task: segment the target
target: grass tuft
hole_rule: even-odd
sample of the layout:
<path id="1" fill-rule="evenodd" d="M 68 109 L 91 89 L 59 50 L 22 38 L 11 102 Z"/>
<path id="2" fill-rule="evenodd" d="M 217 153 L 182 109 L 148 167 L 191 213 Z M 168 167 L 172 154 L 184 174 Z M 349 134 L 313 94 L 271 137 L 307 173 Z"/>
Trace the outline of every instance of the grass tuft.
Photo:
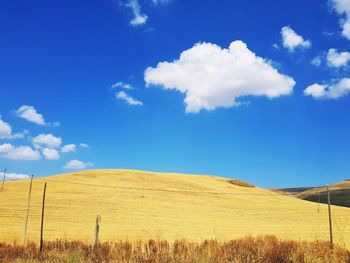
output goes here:
<path id="1" fill-rule="evenodd" d="M 234 185 L 245 187 L 249 187 L 254 188 L 255 186 L 251 184 L 241 180 L 236 180 L 232 179 L 234 180 L 228 180 L 228 182 Z"/>

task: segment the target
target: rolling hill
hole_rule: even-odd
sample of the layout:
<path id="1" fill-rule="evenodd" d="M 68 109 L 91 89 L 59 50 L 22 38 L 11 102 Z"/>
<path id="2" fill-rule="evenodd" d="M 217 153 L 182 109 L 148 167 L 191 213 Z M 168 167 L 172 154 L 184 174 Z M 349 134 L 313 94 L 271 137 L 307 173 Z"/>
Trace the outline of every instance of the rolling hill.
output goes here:
<path id="1" fill-rule="evenodd" d="M 91 170 L 34 179 L 28 234 L 29 239 L 38 241 L 40 230 L 41 202 L 44 182 L 47 181 L 47 190 L 44 239 L 49 240 L 64 238 L 71 240 L 76 239 L 92 242 L 96 215 L 101 215 L 101 224 L 100 237 L 101 241 L 126 240 L 165 239 L 169 241 L 177 239 L 186 239 L 195 241 L 214 238 L 222 241 L 249 235 L 258 235 L 273 234 L 280 238 L 309 240 L 320 239 L 328 240 L 328 217 L 326 205 L 321 205 L 320 212 L 317 212 L 317 204 L 263 189 L 238 180 L 232 180 L 214 176 L 161 173 L 127 170 Z M 4 191 L 0 193 L 1 204 L 0 209 L 0 241 L 23 241 L 24 224 L 28 193 L 29 179 L 18 181 L 6 182 Z M 342 207 L 333 206 L 334 237 L 335 241 L 350 244 L 350 231 L 349 227 L 350 209 Z"/>
<path id="2" fill-rule="evenodd" d="M 327 203 L 327 191 L 326 186 L 321 186 L 317 187 L 308 187 L 292 188 L 288 188 L 270 189 L 276 192 L 289 195 L 293 195 L 298 198 L 309 201 L 316 202 L 320 201 L 322 203 Z M 337 205 L 341 206 L 350 207 L 350 180 L 345 180 L 329 186 L 331 198 L 331 202 L 333 205 Z"/>

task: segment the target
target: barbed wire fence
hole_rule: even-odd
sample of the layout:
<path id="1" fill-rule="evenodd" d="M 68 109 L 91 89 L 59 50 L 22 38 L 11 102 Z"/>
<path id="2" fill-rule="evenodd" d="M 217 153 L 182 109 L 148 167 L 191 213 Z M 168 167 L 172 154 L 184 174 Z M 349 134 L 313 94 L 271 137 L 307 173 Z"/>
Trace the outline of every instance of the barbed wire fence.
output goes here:
<path id="1" fill-rule="evenodd" d="M 272 192 L 264 193 L 255 193 L 233 192 L 198 191 L 170 189 L 151 187 L 139 187 L 119 186 L 99 184 L 95 184 L 80 182 L 73 182 L 65 180 L 53 178 L 50 178 L 48 185 L 44 178 L 36 178 L 36 180 L 42 181 L 44 185 L 43 197 L 41 206 L 37 205 L 31 205 L 32 185 L 33 175 L 30 180 L 27 204 L 27 209 L 23 209 L 17 208 L 16 210 L 20 213 L 25 213 L 25 221 L 24 240 L 23 244 L 25 245 L 27 240 L 28 224 L 28 219 L 31 208 L 37 208 L 36 210 L 41 207 L 41 213 L 31 212 L 31 215 L 37 218 L 41 216 L 40 239 L 40 251 L 43 251 L 44 235 L 44 231 L 55 231 L 52 229 L 45 229 L 44 225 L 45 215 L 45 208 L 46 190 L 47 186 L 54 184 L 73 185 L 79 185 L 94 188 L 103 188 L 115 191 L 124 190 L 133 191 L 137 194 L 142 193 L 142 198 L 145 198 L 145 192 L 153 192 L 181 194 L 202 195 L 225 196 L 280 196 L 281 193 Z M 328 214 L 330 237 L 330 245 L 332 249 L 333 247 L 332 219 L 331 214 L 331 191 L 329 187 L 327 187 L 328 201 Z M 100 215 L 96 214 L 96 221 L 94 235 L 94 245 L 98 244 L 101 219 Z M 70 210 L 71 214 L 77 213 L 77 215 L 90 215 L 97 212 L 95 211 L 88 211 L 87 208 L 84 212 L 80 211 Z M 4 190 L 4 186 L 7 169 L 5 169 L 3 178 L 2 191 Z M 55 190 L 55 195 L 63 195 L 68 192 L 60 191 Z M 319 212 L 319 206 L 320 202 L 318 197 L 317 211 Z M 285 195 L 294 196 L 294 194 L 282 194 Z"/>

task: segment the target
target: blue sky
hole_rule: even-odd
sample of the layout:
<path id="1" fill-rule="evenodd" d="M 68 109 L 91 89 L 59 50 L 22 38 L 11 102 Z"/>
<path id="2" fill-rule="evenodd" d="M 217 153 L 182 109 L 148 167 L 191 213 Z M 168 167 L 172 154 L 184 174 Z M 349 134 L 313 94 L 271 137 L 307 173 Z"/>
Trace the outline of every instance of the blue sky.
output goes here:
<path id="1" fill-rule="evenodd" d="M 0 86 L 0 168 L 7 168 L 14 178 L 22 174 L 49 175 L 85 168 L 124 168 L 156 171 L 210 174 L 241 179 L 265 187 L 286 187 L 332 183 L 350 177 L 350 139 L 350 103 L 350 0 L 270 1 L 221 1 L 141 0 L 29 1 L 3 0 L 0 4 Z"/>

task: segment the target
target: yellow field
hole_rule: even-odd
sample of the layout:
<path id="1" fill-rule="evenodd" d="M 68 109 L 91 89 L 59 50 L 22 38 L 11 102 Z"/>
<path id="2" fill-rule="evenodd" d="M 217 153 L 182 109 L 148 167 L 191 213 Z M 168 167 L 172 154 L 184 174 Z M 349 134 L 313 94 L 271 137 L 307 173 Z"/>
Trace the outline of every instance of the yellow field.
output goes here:
<path id="1" fill-rule="evenodd" d="M 278 194 L 261 188 L 233 185 L 228 179 L 212 176 L 203 176 L 123 170 L 94 170 L 34 179 L 28 230 L 28 238 L 38 242 L 40 230 L 41 202 L 44 182 L 48 183 L 47 190 L 44 239 L 53 240 L 58 238 L 77 239 L 88 242 L 92 242 L 96 215 L 102 216 L 100 235 L 101 241 L 147 239 L 151 238 L 171 240 L 184 238 L 189 240 L 216 239 L 220 241 L 237 238 L 248 235 L 256 235 L 273 234 L 280 238 L 308 240 L 321 239 L 327 240 L 329 236 L 327 205 L 320 205 L 320 213 L 317 212 L 317 204 Z M 29 179 L 15 182 L 6 182 L 4 192 L 0 192 L 0 241 L 23 241 L 25 217 L 29 184 Z M 337 243 L 350 245 L 350 208 L 332 206 L 334 229 L 334 238 Z"/>

